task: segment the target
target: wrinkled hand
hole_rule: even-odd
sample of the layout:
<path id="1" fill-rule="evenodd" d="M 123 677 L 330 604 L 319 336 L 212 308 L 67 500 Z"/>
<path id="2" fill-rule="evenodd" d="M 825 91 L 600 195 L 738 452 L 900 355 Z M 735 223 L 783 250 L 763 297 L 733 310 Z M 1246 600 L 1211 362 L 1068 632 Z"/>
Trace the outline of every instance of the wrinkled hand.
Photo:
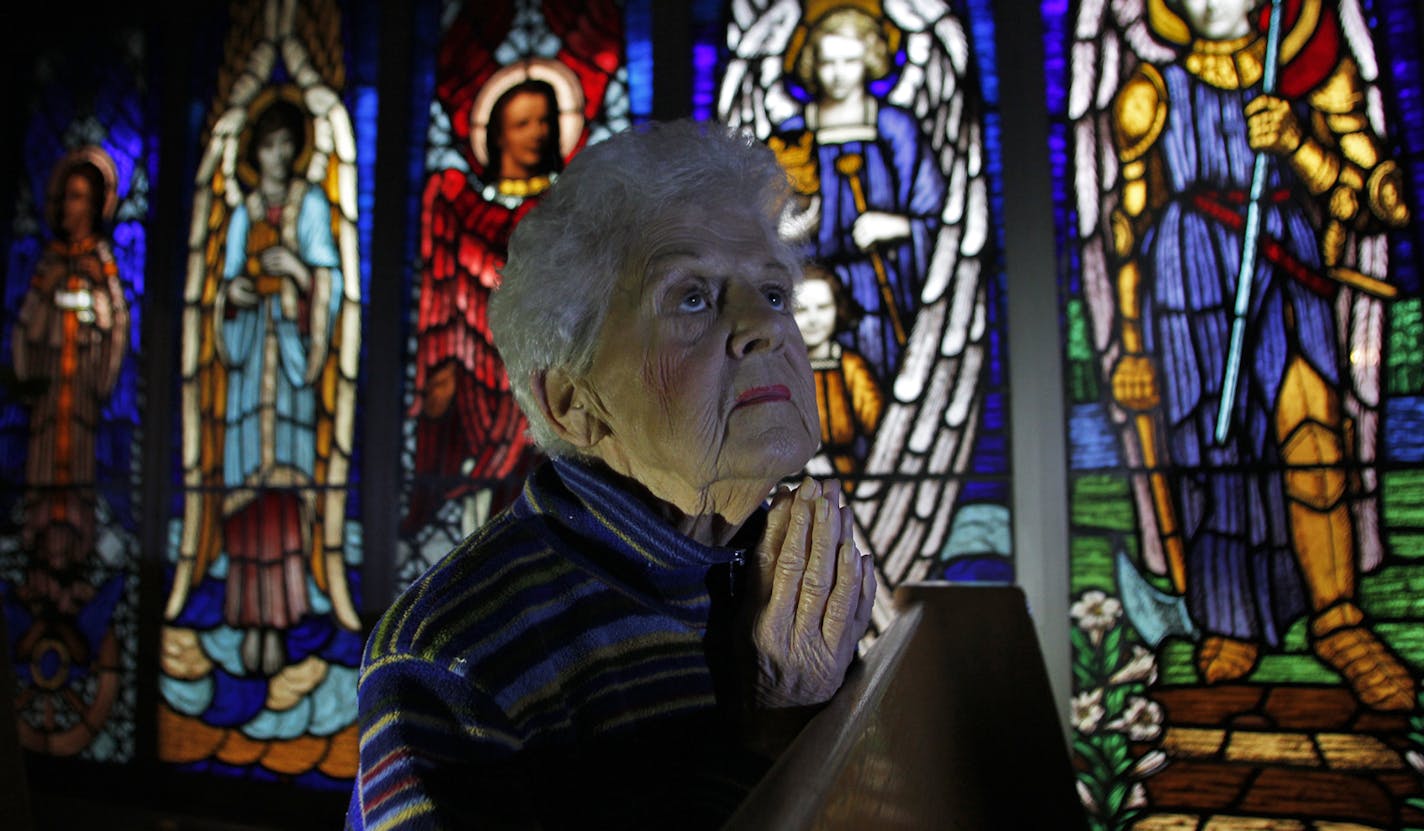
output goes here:
<path id="1" fill-rule="evenodd" d="M 1122 406 L 1131 411 L 1141 411 L 1155 408 L 1160 402 L 1160 394 L 1157 386 L 1156 373 L 1151 361 L 1148 357 L 1138 354 L 1126 354 L 1119 359 L 1112 373 L 1111 381 L 1114 399 Z"/>
<path id="2" fill-rule="evenodd" d="M 765 533 L 754 553 L 756 560 L 750 576 L 752 608 L 751 640 L 754 651 L 751 683 L 752 705 L 763 708 L 797 707 L 827 701 L 840 686 L 868 625 L 877 583 L 871 561 L 856 550 L 852 528 L 853 518 L 837 481 L 819 483 L 808 477 L 796 491 L 779 491 L 773 499 Z"/>
<path id="3" fill-rule="evenodd" d="M 909 220 L 906 216 L 875 211 L 868 211 L 857 218 L 851 229 L 853 241 L 861 250 L 866 251 L 880 244 L 906 238 L 911 234 Z"/>
<path id="4" fill-rule="evenodd" d="M 1284 155 L 1294 152 L 1300 145 L 1304 138 L 1300 123 L 1287 100 L 1262 94 L 1246 104 L 1242 112 L 1247 116 L 1248 142 L 1253 149 Z"/>

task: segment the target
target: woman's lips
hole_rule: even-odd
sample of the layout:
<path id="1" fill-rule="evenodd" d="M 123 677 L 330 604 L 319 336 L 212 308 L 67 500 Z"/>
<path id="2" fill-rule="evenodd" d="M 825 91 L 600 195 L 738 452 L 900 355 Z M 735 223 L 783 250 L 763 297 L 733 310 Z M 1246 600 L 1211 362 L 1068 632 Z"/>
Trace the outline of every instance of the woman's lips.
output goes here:
<path id="1" fill-rule="evenodd" d="M 753 387 L 742 392 L 738 397 L 736 403 L 737 408 L 758 404 L 779 401 L 789 401 L 791 396 L 789 390 L 785 385 L 776 385 Z"/>

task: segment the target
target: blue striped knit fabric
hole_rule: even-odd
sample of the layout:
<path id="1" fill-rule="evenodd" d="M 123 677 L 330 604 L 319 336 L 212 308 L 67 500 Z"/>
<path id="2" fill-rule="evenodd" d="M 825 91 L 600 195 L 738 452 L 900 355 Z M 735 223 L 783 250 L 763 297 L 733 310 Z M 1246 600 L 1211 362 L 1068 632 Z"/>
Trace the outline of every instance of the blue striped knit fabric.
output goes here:
<path id="1" fill-rule="evenodd" d="M 582 464 L 554 460 L 532 473 L 519 499 L 420 577 L 385 613 L 369 636 L 359 683 L 360 766 L 347 821 L 349 829 L 594 826 L 605 822 L 623 827 L 652 827 L 678 817 L 678 827 L 715 826 L 765 768 L 763 761 L 737 750 L 716 693 L 726 687 L 719 637 L 707 638 L 710 618 L 721 619 L 730 597 L 739 549 L 702 546 L 680 534 L 612 476 Z"/>

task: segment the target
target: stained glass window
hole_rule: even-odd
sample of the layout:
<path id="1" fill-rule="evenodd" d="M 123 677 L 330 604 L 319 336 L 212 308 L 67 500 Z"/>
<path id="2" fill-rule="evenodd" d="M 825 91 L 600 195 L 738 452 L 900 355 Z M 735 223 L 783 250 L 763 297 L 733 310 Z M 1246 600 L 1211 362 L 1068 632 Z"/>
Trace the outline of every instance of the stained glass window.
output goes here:
<path id="1" fill-rule="evenodd" d="M 22 136 L 21 175 L 12 223 L 2 231 L 6 263 L 0 333 L 5 372 L 0 394 L 0 597 L 16 682 L 15 703 L 22 746 L 39 754 L 120 763 L 134 759 L 138 639 L 140 400 L 138 376 L 150 177 L 157 164 L 154 124 L 144 116 L 145 39 L 135 28 L 95 35 L 76 34 L 71 44 L 39 54 L 32 69 L 35 80 L 13 117 Z"/>
<path id="2" fill-rule="evenodd" d="M 798 294 L 798 319 L 811 352 L 822 422 L 822 447 L 807 471 L 841 479 L 855 508 L 859 543 L 875 555 L 882 586 L 935 578 L 1003 582 L 1012 580 L 1003 328 L 1003 278 L 999 250 L 999 166 L 992 10 L 988 3 L 807 2 L 800 4 L 757 2 L 696 5 L 697 32 L 722 34 L 717 62 L 706 43 L 695 43 L 694 109 L 751 132 L 774 149 L 794 181 L 796 207 L 782 231 L 801 242 L 812 265 Z M 892 591 L 877 595 L 876 625 L 887 622 Z"/>
<path id="3" fill-rule="evenodd" d="M 651 4 L 644 2 L 510 2 L 498 3 L 444 2 L 439 20 L 428 20 L 422 39 L 431 45 L 432 62 L 417 67 L 420 96 L 428 102 L 428 118 L 415 138 L 424 144 L 424 165 L 417 190 L 416 221 L 403 467 L 409 479 L 402 507 L 396 583 L 406 585 L 516 495 L 537 454 L 525 435 L 525 422 L 513 400 L 484 318 L 489 291 L 496 285 L 510 231 L 578 150 L 649 116 L 651 101 Z"/>
<path id="4" fill-rule="evenodd" d="M 1074 741 L 1080 792 L 1097 828 L 1125 828 L 1156 824 L 1294 827 L 1316 818 L 1380 828 L 1422 825 L 1418 693 L 1424 650 L 1416 592 L 1424 470 L 1421 466 L 1420 259 L 1424 116 L 1420 99 L 1419 8 L 1406 0 L 1288 0 L 1214 5 L 1051 0 L 1043 2 L 1069 417 Z"/>
<path id="5" fill-rule="evenodd" d="M 179 509 L 169 524 L 169 572 L 160 658 L 159 757 L 185 769 L 344 790 L 355 770 L 355 678 L 364 637 L 355 601 L 362 555 L 355 399 L 362 352 L 362 302 L 369 284 L 362 241 L 368 238 L 376 49 L 361 5 L 236 2 L 221 27 L 213 88 L 199 94 L 206 114 L 194 178 L 181 307 Z"/>

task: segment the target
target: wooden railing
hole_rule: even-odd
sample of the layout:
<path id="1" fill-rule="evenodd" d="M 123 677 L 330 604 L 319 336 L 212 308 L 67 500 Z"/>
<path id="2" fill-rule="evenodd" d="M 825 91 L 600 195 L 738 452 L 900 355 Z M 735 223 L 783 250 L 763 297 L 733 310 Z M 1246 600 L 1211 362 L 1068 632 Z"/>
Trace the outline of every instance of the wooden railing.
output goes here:
<path id="1" fill-rule="evenodd" d="M 1012 587 L 924 583 L 901 587 L 894 596 L 898 614 L 888 630 L 875 641 L 832 701 L 806 727 L 724 828 L 728 829 L 1014 829 L 1070 830 L 1087 828 L 1076 792 L 1062 727 L 1022 590 Z"/>

